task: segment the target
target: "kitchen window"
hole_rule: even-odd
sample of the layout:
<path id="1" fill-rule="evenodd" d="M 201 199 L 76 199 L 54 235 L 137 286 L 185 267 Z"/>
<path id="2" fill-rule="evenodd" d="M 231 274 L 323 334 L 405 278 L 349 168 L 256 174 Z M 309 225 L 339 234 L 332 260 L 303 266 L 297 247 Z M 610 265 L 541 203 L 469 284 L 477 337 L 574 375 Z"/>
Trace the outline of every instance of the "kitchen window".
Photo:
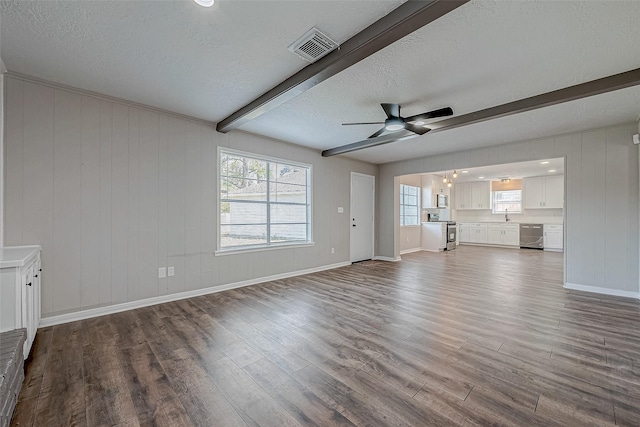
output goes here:
<path id="1" fill-rule="evenodd" d="M 229 150 L 220 149 L 218 156 L 220 189 L 218 195 L 219 218 L 218 251 L 247 250 L 311 243 L 311 165 L 304 164 Z"/>
<path id="2" fill-rule="evenodd" d="M 517 213 L 522 213 L 522 190 L 505 190 L 503 191 L 492 191 L 492 208 L 494 214 Z"/>
<path id="3" fill-rule="evenodd" d="M 419 225 L 420 207 L 419 201 L 420 187 L 401 184 L 400 187 L 400 226 L 412 226 Z"/>

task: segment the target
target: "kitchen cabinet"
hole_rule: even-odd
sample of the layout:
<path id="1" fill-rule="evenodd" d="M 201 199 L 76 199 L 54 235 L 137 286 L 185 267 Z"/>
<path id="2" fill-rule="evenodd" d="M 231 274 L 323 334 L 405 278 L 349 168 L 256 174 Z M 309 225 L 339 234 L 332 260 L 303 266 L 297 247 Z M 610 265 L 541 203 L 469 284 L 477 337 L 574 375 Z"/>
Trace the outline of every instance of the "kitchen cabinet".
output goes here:
<path id="1" fill-rule="evenodd" d="M 486 181 L 479 182 L 471 182 L 471 209 L 490 209 L 490 201 L 491 197 L 490 192 L 490 183 Z"/>
<path id="2" fill-rule="evenodd" d="M 563 251 L 563 225 L 552 225 L 544 224 L 544 235 L 543 242 L 544 250 Z"/>
<path id="3" fill-rule="evenodd" d="M 436 199 L 438 194 L 443 194 L 449 197 L 450 192 L 448 187 L 442 182 L 442 178 L 434 175 L 422 175 L 422 208 L 436 208 L 437 204 Z"/>
<path id="4" fill-rule="evenodd" d="M 447 238 L 447 222 L 424 222 L 422 225 L 422 249 L 428 251 L 441 251 L 446 248 Z"/>
<path id="5" fill-rule="evenodd" d="M 487 229 L 487 243 L 489 244 L 511 246 L 519 246 L 519 224 L 507 224 L 497 223 L 495 224 L 488 224 Z"/>
<path id="6" fill-rule="evenodd" d="M 460 243 L 466 243 L 470 242 L 470 229 L 469 224 L 465 223 L 458 223 L 458 239 Z"/>
<path id="7" fill-rule="evenodd" d="M 469 242 L 472 243 L 487 244 L 487 223 L 469 223 Z"/>
<path id="8" fill-rule="evenodd" d="M 40 320 L 41 314 L 40 293 L 41 273 L 40 246 L 25 246 L 21 247 L 12 247 L 0 248 L 0 333 L 26 327 L 27 335 L 23 350 L 23 355 L 26 360 L 31 349 Z"/>
<path id="9" fill-rule="evenodd" d="M 558 208 L 560 209 L 564 207 L 564 175 L 524 178 L 523 183 L 524 209 L 543 209 Z"/>
<path id="10" fill-rule="evenodd" d="M 490 182 L 481 181 L 479 182 L 471 182 L 455 184 L 454 186 L 455 196 L 455 209 L 463 210 L 482 209 L 490 209 Z"/>

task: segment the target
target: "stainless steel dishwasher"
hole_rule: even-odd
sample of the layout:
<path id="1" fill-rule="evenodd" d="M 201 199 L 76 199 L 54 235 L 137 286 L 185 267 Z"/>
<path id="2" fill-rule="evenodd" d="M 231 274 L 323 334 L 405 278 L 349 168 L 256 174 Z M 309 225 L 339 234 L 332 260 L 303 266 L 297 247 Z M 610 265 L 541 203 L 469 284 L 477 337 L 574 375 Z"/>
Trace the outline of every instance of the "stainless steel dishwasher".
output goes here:
<path id="1" fill-rule="evenodd" d="M 543 235 L 543 224 L 520 224 L 520 248 L 542 249 L 544 248 Z"/>

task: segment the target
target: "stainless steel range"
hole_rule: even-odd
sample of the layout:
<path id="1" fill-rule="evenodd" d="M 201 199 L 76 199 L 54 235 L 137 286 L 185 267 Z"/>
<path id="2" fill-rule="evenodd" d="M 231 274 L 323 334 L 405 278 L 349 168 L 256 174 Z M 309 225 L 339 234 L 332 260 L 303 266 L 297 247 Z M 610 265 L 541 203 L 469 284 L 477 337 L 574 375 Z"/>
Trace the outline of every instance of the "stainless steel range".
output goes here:
<path id="1" fill-rule="evenodd" d="M 455 221 L 447 221 L 447 229 L 446 250 L 448 251 L 457 249 L 456 248 L 457 225 Z"/>

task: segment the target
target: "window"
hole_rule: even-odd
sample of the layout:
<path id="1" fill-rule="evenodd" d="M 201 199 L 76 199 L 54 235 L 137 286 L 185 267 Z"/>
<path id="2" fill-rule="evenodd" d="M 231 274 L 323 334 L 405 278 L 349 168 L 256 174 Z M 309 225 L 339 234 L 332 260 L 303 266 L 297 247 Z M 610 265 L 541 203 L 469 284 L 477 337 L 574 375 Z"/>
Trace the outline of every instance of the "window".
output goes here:
<path id="1" fill-rule="evenodd" d="M 400 226 L 419 225 L 419 218 L 420 214 L 419 199 L 420 187 L 401 184 L 400 187 Z"/>
<path id="2" fill-rule="evenodd" d="M 493 213 L 495 214 L 516 213 L 521 213 L 522 209 L 522 190 L 507 190 L 503 191 L 493 191 L 493 201 L 492 199 Z"/>
<path id="3" fill-rule="evenodd" d="M 220 185 L 219 200 L 219 250 L 248 249 L 290 244 L 311 243 L 311 193 L 310 188 L 311 166 L 226 150 L 219 150 L 219 181 Z"/>

